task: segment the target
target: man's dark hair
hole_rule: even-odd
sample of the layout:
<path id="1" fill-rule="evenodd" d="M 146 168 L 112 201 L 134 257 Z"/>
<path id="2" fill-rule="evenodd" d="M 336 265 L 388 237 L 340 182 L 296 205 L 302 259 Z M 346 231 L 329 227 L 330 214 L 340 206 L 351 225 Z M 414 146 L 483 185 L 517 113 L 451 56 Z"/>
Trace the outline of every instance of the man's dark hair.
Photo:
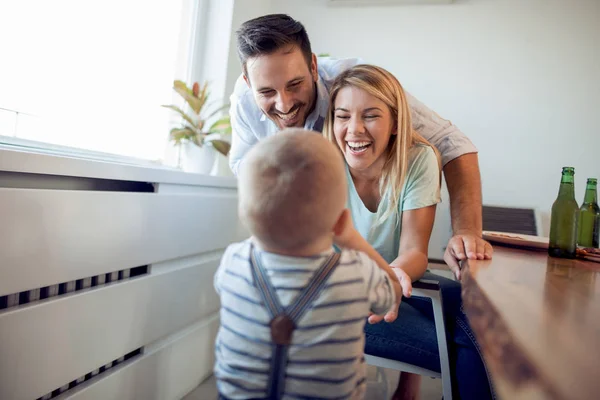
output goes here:
<path id="1" fill-rule="evenodd" d="M 237 45 L 238 53 L 245 76 L 247 73 L 246 63 L 248 58 L 271 54 L 285 46 L 297 46 L 302 52 L 310 69 L 312 57 L 311 45 L 304 26 L 298 21 L 285 14 L 272 14 L 263 16 L 244 22 L 237 31 Z"/>

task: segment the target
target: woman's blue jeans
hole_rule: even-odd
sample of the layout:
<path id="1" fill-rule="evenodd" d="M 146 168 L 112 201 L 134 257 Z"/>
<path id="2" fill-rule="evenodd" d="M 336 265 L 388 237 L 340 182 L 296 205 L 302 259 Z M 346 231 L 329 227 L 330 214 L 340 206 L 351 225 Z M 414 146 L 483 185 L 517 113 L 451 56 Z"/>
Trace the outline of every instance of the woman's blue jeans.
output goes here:
<path id="1" fill-rule="evenodd" d="M 373 325 L 367 323 L 365 328 L 366 338 L 365 352 L 368 354 L 396 360 L 428 369 L 440 372 L 440 362 L 432 307 L 430 298 L 403 298 L 399 310 L 398 317 L 394 323 L 381 322 Z M 423 278 L 438 281 L 441 288 L 454 399 L 481 400 L 494 398 L 492 386 L 479 348 L 462 307 L 460 283 L 427 272 Z"/>

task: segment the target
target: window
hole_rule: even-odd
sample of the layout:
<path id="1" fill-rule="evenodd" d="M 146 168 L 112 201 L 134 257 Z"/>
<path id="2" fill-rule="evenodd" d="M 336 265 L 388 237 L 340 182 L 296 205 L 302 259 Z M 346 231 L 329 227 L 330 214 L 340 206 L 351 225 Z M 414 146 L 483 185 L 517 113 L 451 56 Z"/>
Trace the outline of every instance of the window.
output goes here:
<path id="1" fill-rule="evenodd" d="M 174 102 L 172 83 L 174 78 L 189 80 L 198 0 L 85 0 L 7 0 L 0 5 L 0 35 L 2 42 L 0 49 L 0 142 L 14 138 L 154 160 L 164 158 L 172 114 L 159 106 Z"/>

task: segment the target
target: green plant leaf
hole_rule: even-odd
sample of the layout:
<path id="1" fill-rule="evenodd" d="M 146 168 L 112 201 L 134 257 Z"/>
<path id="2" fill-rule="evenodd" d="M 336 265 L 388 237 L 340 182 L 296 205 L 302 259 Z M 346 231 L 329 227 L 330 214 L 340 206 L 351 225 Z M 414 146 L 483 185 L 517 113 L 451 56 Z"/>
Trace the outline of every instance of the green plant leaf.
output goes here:
<path id="1" fill-rule="evenodd" d="M 231 145 L 229 142 L 218 139 L 214 139 L 206 142 L 211 144 L 214 149 L 225 156 L 228 156 L 229 150 L 230 152 Z"/>
<path id="2" fill-rule="evenodd" d="M 172 129 L 172 139 L 179 143 L 182 139 L 187 139 L 199 146 L 203 144 L 207 135 L 214 133 L 222 135 L 227 135 L 232 133 L 230 118 L 228 114 L 221 117 L 211 125 L 209 129 L 205 129 L 207 120 L 211 119 L 230 106 L 229 104 L 225 104 L 212 110 L 206 118 L 200 118 L 202 110 L 209 107 L 207 101 L 209 97 L 208 82 L 204 82 L 201 87 L 196 83 L 194 83 L 196 90 L 190 89 L 182 80 L 175 80 L 173 84 L 173 88 L 186 102 L 194 113 L 187 113 L 180 107 L 173 105 L 163 105 L 163 107 L 168 108 L 176 112 L 183 117 L 186 122 L 183 127 Z M 221 147 L 222 151 L 230 151 L 221 145 L 216 145 Z"/>
<path id="3" fill-rule="evenodd" d="M 208 130 L 209 133 L 215 133 L 230 134 L 232 130 L 231 127 L 230 117 L 231 116 L 227 115 L 222 117 L 218 120 L 214 122 Z"/>
<path id="4" fill-rule="evenodd" d="M 192 117 L 188 115 L 182 110 L 178 107 L 174 105 L 162 105 L 162 107 L 168 108 L 176 112 L 183 117 L 186 121 L 192 125 L 196 125 L 195 121 Z"/>
<path id="5" fill-rule="evenodd" d="M 198 96 L 197 96 L 200 101 L 200 111 L 204 106 L 209 96 L 208 87 L 208 82 L 204 82 L 203 86 Z"/>
<path id="6" fill-rule="evenodd" d="M 194 131 L 186 127 L 182 128 L 174 128 L 170 130 L 170 139 L 174 141 L 174 142 L 178 144 L 182 142 L 181 141 L 186 139 L 191 140 L 191 138 L 195 135 Z"/>
<path id="7" fill-rule="evenodd" d="M 186 124 L 185 126 L 184 124 L 184 128 L 190 130 L 195 135 L 204 135 L 204 133 L 199 128 L 194 125 L 190 125 Z"/>
<path id="8" fill-rule="evenodd" d="M 206 134 L 202 133 L 195 133 L 190 139 L 193 143 L 200 147 L 202 147 L 204 143 L 207 136 Z"/>
<path id="9" fill-rule="evenodd" d="M 206 99 L 201 99 L 193 95 L 192 90 L 188 88 L 184 82 L 179 80 L 175 80 L 173 88 L 187 103 L 193 111 L 197 114 L 199 114 L 201 110 Z"/>
<path id="10" fill-rule="evenodd" d="M 175 80 L 173 84 L 174 89 L 182 90 L 183 91 L 191 95 L 193 95 L 193 93 L 192 89 L 188 88 L 186 84 L 186 83 L 181 80 Z"/>

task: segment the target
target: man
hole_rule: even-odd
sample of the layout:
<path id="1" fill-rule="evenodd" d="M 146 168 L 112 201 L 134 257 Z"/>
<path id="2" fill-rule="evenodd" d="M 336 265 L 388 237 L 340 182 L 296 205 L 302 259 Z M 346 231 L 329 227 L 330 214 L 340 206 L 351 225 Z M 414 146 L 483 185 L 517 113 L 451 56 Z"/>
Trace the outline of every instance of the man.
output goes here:
<path id="1" fill-rule="evenodd" d="M 336 60 L 318 59 L 312 52 L 309 38 L 302 24 L 286 15 L 276 14 L 261 17 L 245 22 L 237 32 L 238 53 L 243 67 L 243 79 L 239 79 L 232 95 L 230 112 L 233 131 L 230 165 L 236 175 L 246 153 L 258 141 L 287 127 L 302 127 L 320 132 L 328 109 L 329 95 L 328 91 L 332 82 L 340 72 L 362 62 L 357 59 Z M 461 275 L 459 262 L 465 259 L 488 259 L 492 257 L 492 246 L 482 239 L 481 202 L 481 186 L 477 150 L 467 137 L 450 122 L 443 119 L 409 94 L 414 129 L 437 147 L 442 156 L 443 168 L 450 196 L 453 235 L 447 246 L 444 259 L 459 280 Z"/>

